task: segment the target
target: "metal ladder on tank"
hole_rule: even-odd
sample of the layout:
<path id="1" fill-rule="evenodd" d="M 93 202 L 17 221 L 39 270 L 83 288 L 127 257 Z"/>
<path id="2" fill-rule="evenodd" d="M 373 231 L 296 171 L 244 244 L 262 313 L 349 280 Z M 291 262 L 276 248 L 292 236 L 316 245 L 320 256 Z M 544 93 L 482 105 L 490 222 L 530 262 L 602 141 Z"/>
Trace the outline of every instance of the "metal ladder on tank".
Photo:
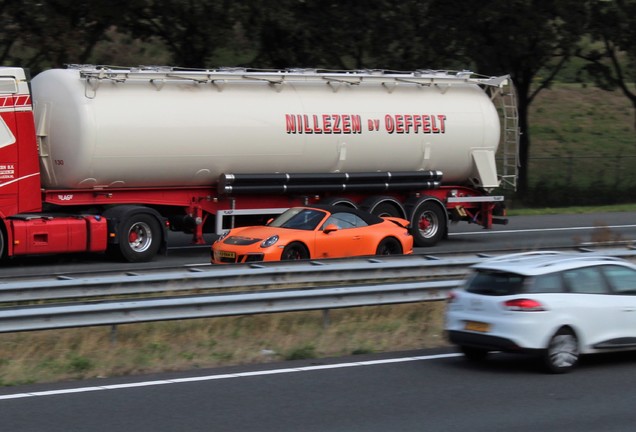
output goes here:
<path id="1" fill-rule="evenodd" d="M 520 137 L 516 92 L 514 85 L 510 79 L 507 85 L 501 88 L 499 93 L 500 103 L 500 108 L 502 112 L 503 122 L 503 129 L 502 150 L 500 154 L 500 171 L 501 188 L 516 191 L 519 165 L 519 135 Z"/>

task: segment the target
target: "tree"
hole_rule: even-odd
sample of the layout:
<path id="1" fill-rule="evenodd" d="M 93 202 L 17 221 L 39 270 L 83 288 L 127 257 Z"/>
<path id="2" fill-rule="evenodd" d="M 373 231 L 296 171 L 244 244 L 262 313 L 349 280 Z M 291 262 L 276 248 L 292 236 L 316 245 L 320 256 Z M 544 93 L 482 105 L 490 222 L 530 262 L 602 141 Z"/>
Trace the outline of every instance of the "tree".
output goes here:
<path id="1" fill-rule="evenodd" d="M 246 2 L 246 7 L 242 16 L 242 23 L 256 35 L 255 54 L 251 64 L 261 67 L 282 69 L 292 67 L 332 69 L 349 69 L 362 68 L 368 54 L 370 29 L 373 16 L 384 0 L 352 0 L 345 2 L 330 0 L 283 0 L 272 4 L 263 0 L 251 0 Z"/>
<path id="2" fill-rule="evenodd" d="M 573 53 L 575 45 L 584 30 L 585 14 L 584 5 L 577 0 L 554 1 L 550 0 L 509 0 L 505 2 L 486 0 L 475 2 L 468 0 L 458 0 L 451 2 L 436 0 L 430 8 L 438 21 L 447 25 L 447 37 L 450 43 L 457 47 L 478 73 L 488 75 L 510 74 L 517 90 L 519 125 L 521 132 L 519 155 L 520 162 L 518 190 L 521 197 L 527 192 L 528 182 L 527 164 L 530 148 L 530 140 L 528 124 L 528 108 L 538 93 L 549 86 L 558 72 Z"/>
<path id="3" fill-rule="evenodd" d="M 126 18 L 125 27 L 132 35 L 142 38 L 159 37 L 171 53 L 171 59 L 174 65 L 192 68 L 207 68 L 209 59 L 215 51 L 226 44 L 231 33 L 232 23 L 231 16 L 232 2 L 228 0 L 133 0 L 128 3 L 131 13 Z"/>
<path id="4" fill-rule="evenodd" d="M 591 0 L 587 3 L 589 14 L 589 33 L 591 37 L 591 42 L 579 48 L 576 55 L 590 62 L 583 68 L 595 81 L 598 86 L 606 90 L 612 90 L 619 88 L 630 101 L 635 111 L 634 127 L 636 128 L 636 91 L 628 84 L 636 82 L 636 0 Z"/>
<path id="5" fill-rule="evenodd" d="M 115 0 L 108 2 L 99 2 L 71 0 L 50 0 L 45 2 L 33 0 L 6 0 L 0 3 L 0 14 L 4 19 L 5 25 L 0 33 L 1 57 L 3 63 L 30 68 L 34 74 L 45 68 L 62 66 L 69 63 L 84 63 L 89 60 L 97 44 L 105 39 L 106 32 L 118 22 L 125 14 L 127 2 L 122 0 Z"/>
<path id="6" fill-rule="evenodd" d="M 448 37 L 447 27 L 448 17 L 441 17 L 437 15 L 435 0 L 405 0 L 400 2 L 388 2 L 379 14 L 371 35 L 370 51 L 374 62 L 380 67 L 409 71 L 421 69 L 452 70 L 462 69 L 466 64 L 463 51 L 459 45 L 463 44 L 462 39 L 454 40 Z"/>
<path id="7" fill-rule="evenodd" d="M 260 0 L 251 0 L 244 3 L 245 7 L 240 15 L 243 26 L 256 35 L 254 47 L 255 55 L 251 62 L 252 66 L 275 68 L 298 67 L 336 69 L 381 69 L 406 70 L 430 68 L 436 64 L 447 63 L 447 54 L 452 50 L 439 42 L 443 35 L 441 28 L 434 26 L 429 17 L 429 5 L 432 0 L 405 0 L 398 2 L 387 0 L 282 0 L 273 4 Z M 444 56 L 444 62 L 440 61 L 440 56 Z"/>

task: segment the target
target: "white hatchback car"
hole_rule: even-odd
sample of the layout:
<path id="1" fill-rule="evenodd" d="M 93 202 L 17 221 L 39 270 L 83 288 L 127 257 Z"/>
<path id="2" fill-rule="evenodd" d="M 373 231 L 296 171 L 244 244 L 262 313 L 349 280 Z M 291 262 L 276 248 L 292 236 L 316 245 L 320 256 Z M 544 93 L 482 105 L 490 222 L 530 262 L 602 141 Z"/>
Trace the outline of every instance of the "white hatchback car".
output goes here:
<path id="1" fill-rule="evenodd" d="M 570 254 L 555 252 L 530 252 L 497 257 L 472 266 L 473 271 L 462 287 L 451 291 L 446 312 L 445 328 L 448 339 L 459 347 L 468 360 L 483 360 L 490 351 L 501 351 L 539 354 L 550 372 L 559 373 L 568 371 L 577 364 L 580 354 L 636 349 L 636 266 L 622 259 L 590 254 Z"/>

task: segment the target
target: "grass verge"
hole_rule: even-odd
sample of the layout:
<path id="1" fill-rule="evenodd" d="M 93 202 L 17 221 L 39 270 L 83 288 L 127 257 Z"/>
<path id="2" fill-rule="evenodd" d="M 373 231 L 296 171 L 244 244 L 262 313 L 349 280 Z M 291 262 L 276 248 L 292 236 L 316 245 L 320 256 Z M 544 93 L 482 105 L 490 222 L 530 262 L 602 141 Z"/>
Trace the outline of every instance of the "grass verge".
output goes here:
<path id="1" fill-rule="evenodd" d="M 507 209 L 507 216 L 524 215 L 543 215 L 566 214 L 584 214 L 610 212 L 636 212 L 636 204 L 615 204 L 617 205 L 595 206 L 579 206 L 556 208 L 519 208 Z"/>
<path id="2" fill-rule="evenodd" d="M 0 385 L 4 386 L 94 378 L 254 363 L 416 349 L 446 345 L 442 331 L 444 301 L 401 305 L 330 310 L 327 317 L 320 311 L 203 319 L 117 326 L 114 330 L 109 327 L 99 327 L 6 334 L 0 334 Z"/>

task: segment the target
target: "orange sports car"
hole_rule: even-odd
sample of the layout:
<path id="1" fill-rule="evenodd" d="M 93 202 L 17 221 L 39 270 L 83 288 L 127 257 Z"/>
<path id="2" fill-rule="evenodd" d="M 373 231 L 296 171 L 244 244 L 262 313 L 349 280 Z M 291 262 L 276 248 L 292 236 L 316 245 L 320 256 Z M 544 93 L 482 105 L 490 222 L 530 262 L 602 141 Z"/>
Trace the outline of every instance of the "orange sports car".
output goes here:
<path id="1" fill-rule="evenodd" d="M 413 254 L 413 239 L 407 230 L 409 222 L 404 219 L 393 217 L 380 217 L 355 209 L 344 206 L 310 206 L 290 208 L 264 226 L 251 226 L 232 229 L 217 240 L 212 246 L 212 263 L 216 264 L 308 259 L 333 258 L 373 255 Z"/>

